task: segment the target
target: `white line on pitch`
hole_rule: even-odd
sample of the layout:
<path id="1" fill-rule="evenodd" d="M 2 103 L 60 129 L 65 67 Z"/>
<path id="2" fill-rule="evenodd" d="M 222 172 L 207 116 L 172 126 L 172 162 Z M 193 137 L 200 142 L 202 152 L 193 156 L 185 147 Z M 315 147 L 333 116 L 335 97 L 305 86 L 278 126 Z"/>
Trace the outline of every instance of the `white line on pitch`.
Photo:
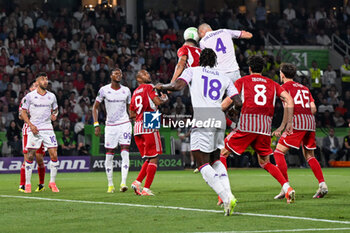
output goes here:
<path id="1" fill-rule="evenodd" d="M 77 200 L 60 199 L 46 198 L 36 197 L 24 196 L 1 195 L 0 197 L 7 198 L 31 199 L 38 200 L 51 201 L 76 203 L 93 204 L 107 205 L 126 206 L 133 207 L 154 208 L 171 209 L 189 211 L 201 212 L 218 213 L 222 213 L 222 210 L 217 210 L 201 209 L 181 207 L 168 206 L 148 205 L 139 204 L 125 203 L 103 202 Z M 281 218 L 288 219 L 303 220 L 320 222 L 335 223 L 346 224 L 350 224 L 350 221 L 341 221 L 335 220 L 321 219 L 305 217 L 290 216 L 278 215 L 265 214 L 249 213 L 245 213 L 235 212 L 236 216 L 237 215 L 255 216 L 260 217 Z"/>
<path id="2" fill-rule="evenodd" d="M 279 232 L 302 232 L 319 231 L 333 231 L 346 230 L 350 230 L 350 228 L 309 228 L 307 229 L 288 229 L 270 230 L 263 230 L 245 231 L 234 231 L 216 232 L 195 232 L 198 233 L 262 233 Z"/>

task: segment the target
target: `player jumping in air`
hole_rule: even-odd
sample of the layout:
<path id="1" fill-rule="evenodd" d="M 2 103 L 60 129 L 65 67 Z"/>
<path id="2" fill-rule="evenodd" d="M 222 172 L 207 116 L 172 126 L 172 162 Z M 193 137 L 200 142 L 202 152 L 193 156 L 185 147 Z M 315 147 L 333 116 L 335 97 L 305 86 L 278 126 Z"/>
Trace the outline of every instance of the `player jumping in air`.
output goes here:
<path id="1" fill-rule="evenodd" d="M 203 178 L 212 189 L 220 196 L 224 203 L 224 209 L 226 217 L 232 214 L 237 201 L 231 191 L 230 184 L 226 168 L 221 162 L 219 158 L 220 154 L 220 150 L 224 147 L 223 143 L 224 139 L 226 123 L 224 114 L 221 110 L 221 104 L 223 96 L 226 92 L 227 96 L 233 101 L 236 107 L 240 107 L 242 103 L 237 91 L 230 79 L 222 78 L 222 74 L 213 68 L 216 64 L 216 53 L 211 49 L 205 49 L 201 52 L 200 61 L 200 66 L 187 68 L 180 76 L 175 83 L 167 84 L 157 84 L 156 89 L 163 90 L 178 91 L 182 89 L 187 85 L 190 87 L 191 98 L 194 114 L 193 119 L 221 119 L 221 124 L 217 126 L 213 126 L 205 127 L 198 125 L 191 130 L 191 149 Z"/>
<path id="2" fill-rule="evenodd" d="M 20 192 L 24 192 L 25 190 L 25 161 L 27 160 L 28 152 L 27 148 L 28 133 L 28 129 L 29 127 L 27 123 L 24 123 L 22 129 L 22 145 L 24 157 L 24 161 L 21 167 L 20 172 L 20 185 L 18 191 Z M 43 144 L 42 144 L 40 148 L 36 151 L 36 159 L 39 179 L 39 183 L 37 188 L 34 192 L 40 192 L 45 190 L 45 184 L 44 186 L 45 176 L 45 167 L 43 159 L 45 152 Z M 37 80 L 35 80 L 30 83 L 29 88 L 29 92 L 31 92 L 37 89 L 38 85 L 36 81 Z M 25 98 L 22 98 L 19 108 L 19 120 L 23 120 L 21 116 L 23 102 Z"/>
<path id="3" fill-rule="evenodd" d="M 290 94 L 294 101 L 293 131 L 290 135 L 283 133 L 277 145 L 274 155 L 275 160 L 278 167 L 287 181 L 288 181 L 287 166 L 285 158 L 285 155 L 291 147 L 299 150 L 301 144 L 303 147 L 304 156 L 319 183 L 319 188 L 316 192 L 313 198 L 322 198 L 328 193 L 328 189 L 324 179 L 320 164 L 314 156 L 314 151 L 316 148 L 316 143 L 315 134 L 316 124 L 314 115 L 317 110 L 312 96 L 308 88 L 300 84 L 293 81 L 296 74 L 296 67 L 292 64 L 282 63 L 280 69 L 280 78 L 283 83 L 282 87 Z M 285 108 L 283 121 L 281 125 L 273 134 L 280 137 L 283 130 L 287 123 L 286 110 Z M 281 193 L 274 197 L 277 199 L 283 199 L 285 196 L 285 192 L 282 188 Z"/>
<path id="4" fill-rule="evenodd" d="M 57 147 L 58 145 L 51 121 L 56 121 L 58 113 L 58 108 L 56 96 L 47 90 L 48 82 L 48 78 L 46 73 L 38 73 L 36 76 L 36 80 L 38 84 L 37 89 L 29 93 L 24 97 L 21 115 L 23 120 L 29 125 L 27 146 L 28 152 L 27 159 L 25 163 L 25 177 L 26 175 L 25 193 L 31 193 L 31 179 L 33 167 L 33 161 L 35 153 L 43 144 L 48 150 L 51 159 L 50 164 L 50 179 L 49 188 L 54 192 L 59 192 L 55 182 L 59 164 L 57 154 Z M 30 119 L 28 115 L 30 112 Z"/>
<path id="5" fill-rule="evenodd" d="M 130 106 L 130 117 L 135 118 L 134 133 L 135 142 L 143 159 L 145 160 L 138 176 L 131 186 L 137 195 L 148 196 L 152 196 L 154 195 L 150 188 L 156 173 L 158 160 L 158 155 L 162 154 L 162 147 L 159 132 L 157 129 L 149 129 L 143 127 L 143 122 L 144 112 L 152 112 L 157 111 L 157 106 L 158 106 L 164 103 L 168 100 L 168 96 L 163 94 L 159 97 L 151 82 L 150 74 L 145 70 L 141 70 L 137 73 L 136 78 L 139 86 L 133 93 Z M 141 184 L 145 177 L 146 177 L 144 188 L 141 188 Z"/>
<path id="6" fill-rule="evenodd" d="M 269 156 L 273 154 L 271 147 L 271 124 L 274 112 L 275 99 L 277 95 L 284 103 L 288 111 L 286 115 L 287 119 L 286 133 L 292 133 L 292 127 L 293 111 L 294 105 L 291 97 L 282 87 L 272 80 L 261 75 L 264 65 L 264 59 L 260 56 L 251 56 L 248 61 L 250 75 L 238 79 L 234 84 L 241 96 L 243 104 L 240 117 L 238 124 L 237 129 L 231 132 L 225 139 L 225 149 L 223 149 L 222 154 L 227 156 L 232 152 L 240 156 L 250 144 L 256 152 L 260 166 L 270 173 L 281 185 L 286 194 L 287 202 L 294 202 L 295 198 L 295 192 L 278 168 L 270 162 Z M 223 101 L 222 106 L 224 110 L 231 104 L 232 100 L 228 97 Z"/>
<path id="7" fill-rule="evenodd" d="M 111 80 L 111 83 L 102 87 L 99 91 L 93 106 L 93 116 L 96 136 L 100 136 L 101 131 L 98 120 L 98 110 L 101 102 L 104 101 L 107 114 L 105 132 L 105 144 L 106 152 L 105 167 L 108 183 L 108 188 L 107 193 L 113 193 L 115 190 L 113 182 L 113 159 L 116 149 L 120 144 L 122 161 L 121 172 L 121 178 L 120 191 L 124 192 L 128 190 L 126 183 L 129 167 L 129 148 L 131 140 L 132 127 L 127 110 L 128 111 L 131 100 L 131 93 L 128 87 L 121 85 L 120 82 L 122 79 L 122 71 L 117 68 L 112 71 L 110 76 Z"/>

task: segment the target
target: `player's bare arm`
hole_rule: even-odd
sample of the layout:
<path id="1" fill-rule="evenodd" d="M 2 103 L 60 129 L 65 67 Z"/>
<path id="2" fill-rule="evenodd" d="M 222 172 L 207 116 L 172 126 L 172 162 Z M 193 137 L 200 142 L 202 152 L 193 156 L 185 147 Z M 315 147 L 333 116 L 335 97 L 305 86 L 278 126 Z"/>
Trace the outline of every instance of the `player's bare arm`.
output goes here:
<path id="1" fill-rule="evenodd" d="M 285 128 L 288 120 L 288 112 L 287 108 L 284 108 L 283 120 L 282 120 L 281 124 L 272 134 L 272 136 L 281 137 L 282 133 L 282 132 Z"/>
<path id="2" fill-rule="evenodd" d="M 242 101 L 239 95 L 235 95 L 231 97 L 226 97 L 222 103 L 221 105 L 222 111 L 226 111 L 227 110 L 233 106 L 234 106 L 237 111 L 239 111 L 241 109 L 242 105 Z"/>
<path id="3" fill-rule="evenodd" d="M 288 135 L 292 133 L 293 129 L 292 121 L 293 121 L 294 106 L 294 102 L 292 98 L 288 92 L 284 91 L 283 91 L 280 96 L 280 98 L 284 103 L 284 108 L 287 108 L 287 124 L 285 130 Z"/>
<path id="4" fill-rule="evenodd" d="M 54 109 L 56 110 L 53 110 L 50 119 L 51 117 L 51 121 L 56 121 L 57 119 L 58 114 L 59 114 L 58 108 Z"/>
<path id="5" fill-rule="evenodd" d="M 96 101 L 95 101 L 93 106 L 93 110 L 92 113 L 94 122 L 95 130 L 95 134 L 96 136 L 100 136 L 100 132 L 101 130 L 98 123 L 98 111 L 100 104 L 100 102 Z"/>
<path id="6" fill-rule="evenodd" d="M 253 36 L 253 34 L 249 32 L 243 30 L 241 31 L 242 33 L 240 37 L 240 38 L 245 39 L 251 39 Z"/>
<path id="7" fill-rule="evenodd" d="M 165 94 L 163 93 L 162 92 L 160 97 L 156 96 L 151 100 L 155 103 L 154 104 L 158 106 L 167 102 L 168 100 L 168 96 Z"/>
<path id="8" fill-rule="evenodd" d="M 317 110 L 317 108 L 314 102 L 311 102 L 310 104 L 311 110 L 311 112 L 314 116 L 316 114 Z"/>
<path id="9" fill-rule="evenodd" d="M 176 80 L 175 82 L 168 84 L 162 84 L 160 83 L 156 84 L 155 88 L 158 90 L 162 90 L 175 91 L 179 91 L 183 89 L 187 84 L 185 81 L 180 79 L 181 80 Z"/>
<path id="10" fill-rule="evenodd" d="M 25 123 L 27 123 L 31 130 L 34 135 L 37 135 L 39 132 L 36 126 L 31 123 L 26 109 L 23 109 L 21 113 L 22 119 L 23 119 Z"/>
<path id="11" fill-rule="evenodd" d="M 182 73 L 186 66 L 187 58 L 188 58 L 187 55 L 182 55 L 184 56 L 181 56 L 175 68 L 175 70 L 173 76 L 171 80 L 171 83 L 175 82 L 177 79 Z"/>

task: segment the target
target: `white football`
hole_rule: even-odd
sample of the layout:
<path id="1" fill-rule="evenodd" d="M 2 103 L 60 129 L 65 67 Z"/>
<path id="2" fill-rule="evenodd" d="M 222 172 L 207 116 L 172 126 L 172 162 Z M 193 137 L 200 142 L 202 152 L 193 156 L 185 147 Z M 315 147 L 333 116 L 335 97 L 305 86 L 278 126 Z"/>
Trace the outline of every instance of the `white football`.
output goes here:
<path id="1" fill-rule="evenodd" d="M 187 28 L 184 32 L 184 40 L 191 39 L 195 40 L 197 43 L 199 39 L 198 31 L 197 28 L 193 27 L 191 27 Z"/>

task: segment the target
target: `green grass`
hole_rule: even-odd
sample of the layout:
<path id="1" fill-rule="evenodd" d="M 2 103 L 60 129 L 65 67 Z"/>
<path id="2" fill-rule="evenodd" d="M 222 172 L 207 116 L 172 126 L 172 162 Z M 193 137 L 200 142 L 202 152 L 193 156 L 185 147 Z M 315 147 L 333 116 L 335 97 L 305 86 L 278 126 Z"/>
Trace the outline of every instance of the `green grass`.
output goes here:
<path id="1" fill-rule="evenodd" d="M 331 223 L 291 219 L 236 215 L 224 218 L 223 213 L 214 213 L 154 208 L 76 203 L 0 197 L 0 232 L 201 232 L 271 230 L 287 229 L 324 228 L 350 228 L 350 224 Z M 296 191 L 296 202 L 288 205 L 285 200 L 274 200 L 273 197 L 281 190 L 279 185 L 264 169 L 231 169 L 229 173 L 232 189 L 239 202 L 235 211 L 245 213 L 253 213 L 294 216 L 346 221 L 350 221 L 350 169 L 323 169 L 330 193 L 323 199 L 311 199 L 318 185 L 310 169 L 289 169 L 291 184 Z M 189 170 L 186 171 L 165 171 L 157 173 L 152 189 L 157 196 L 151 197 L 143 197 L 137 196 L 130 190 L 125 193 L 106 194 L 107 184 L 105 173 L 62 173 L 58 175 L 57 184 L 61 192 L 56 194 L 48 190 L 41 193 L 24 194 L 17 192 L 19 175 L 0 175 L 0 195 L 10 195 L 64 199 L 153 205 L 172 206 L 217 210 L 222 210 L 216 206 L 217 196 L 206 184 L 200 174 L 194 174 Z M 129 172 L 128 185 L 135 179 L 137 172 Z M 114 172 L 115 184 L 119 184 L 120 172 Z M 38 178 L 36 174 L 32 178 L 33 184 L 37 183 Z M 349 230 L 335 232 L 350 232 Z M 48 173 L 45 180 L 49 179 Z"/>

